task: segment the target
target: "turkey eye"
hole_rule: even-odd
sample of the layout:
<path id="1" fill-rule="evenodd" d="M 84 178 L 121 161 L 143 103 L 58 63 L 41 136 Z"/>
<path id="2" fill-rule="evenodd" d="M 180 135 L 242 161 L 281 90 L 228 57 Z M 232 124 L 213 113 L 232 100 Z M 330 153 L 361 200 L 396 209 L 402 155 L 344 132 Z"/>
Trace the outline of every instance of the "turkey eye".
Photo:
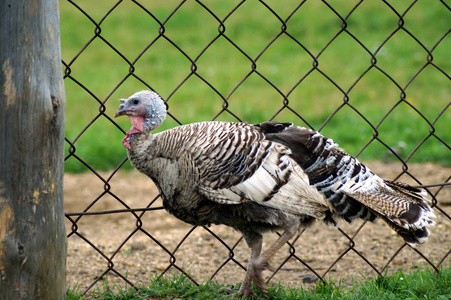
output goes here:
<path id="1" fill-rule="evenodd" d="M 135 105 L 139 104 L 139 100 L 138 99 L 134 99 L 133 98 L 132 103 Z"/>

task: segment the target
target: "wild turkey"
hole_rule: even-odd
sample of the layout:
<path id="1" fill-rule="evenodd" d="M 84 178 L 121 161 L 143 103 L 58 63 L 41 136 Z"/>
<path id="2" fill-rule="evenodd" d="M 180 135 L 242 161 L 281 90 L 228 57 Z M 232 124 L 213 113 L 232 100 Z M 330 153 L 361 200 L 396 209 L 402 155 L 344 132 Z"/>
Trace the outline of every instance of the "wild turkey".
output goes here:
<path id="1" fill-rule="evenodd" d="M 244 298 L 252 294 L 252 281 L 264 295 L 266 290 L 261 271 L 269 267 L 269 260 L 299 229 L 310 225 L 317 219 L 335 224 L 337 219 L 343 219 L 349 222 L 357 218 L 372 221 L 380 217 L 410 245 L 425 242 L 429 234 L 428 227 L 434 226 L 434 214 L 423 191 L 402 183 L 383 180 L 356 159 L 342 150 L 331 140 L 312 130 L 293 126 L 289 123 L 266 122 L 256 125 L 228 122 L 203 122 L 181 126 L 155 134 L 150 133 L 161 125 L 166 115 L 165 103 L 156 92 L 141 91 L 123 100 L 114 116 L 128 115 L 133 125 L 122 142 L 127 149 L 130 161 L 138 170 L 151 178 L 159 189 L 165 209 L 178 218 L 190 224 L 204 226 L 223 224 L 233 228 L 241 233 L 251 250 L 251 254 L 246 274 L 239 292 Z M 263 233 L 278 230 L 284 231 L 275 243 L 261 254 Z"/>

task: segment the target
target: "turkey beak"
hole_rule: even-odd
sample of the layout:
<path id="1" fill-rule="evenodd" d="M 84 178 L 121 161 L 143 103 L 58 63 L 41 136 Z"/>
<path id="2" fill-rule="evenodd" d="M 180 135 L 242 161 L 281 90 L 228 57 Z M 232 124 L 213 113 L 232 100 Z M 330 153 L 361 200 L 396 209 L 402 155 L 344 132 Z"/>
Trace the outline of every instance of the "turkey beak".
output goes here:
<path id="1" fill-rule="evenodd" d="M 119 107 L 114 114 L 114 116 L 115 118 L 120 116 L 127 115 L 128 110 L 127 107 L 128 107 L 125 103 L 126 99 L 121 99 L 119 100 L 122 104 Z"/>

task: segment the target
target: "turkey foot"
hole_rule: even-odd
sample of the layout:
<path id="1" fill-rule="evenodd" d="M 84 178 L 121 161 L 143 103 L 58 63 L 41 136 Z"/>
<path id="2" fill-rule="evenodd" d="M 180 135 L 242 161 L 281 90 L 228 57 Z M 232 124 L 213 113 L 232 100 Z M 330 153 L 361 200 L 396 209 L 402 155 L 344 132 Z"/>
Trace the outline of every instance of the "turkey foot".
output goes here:
<path id="1" fill-rule="evenodd" d="M 268 262 L 263 262 L 260 258 L 250 260 L 247 270 L 245 278 L 238 293 L 240 295 L 244 298 L 251 296 L 258 298 L 257 294 L 253 291 L 252 286 L 253 281 L 255 285 L 265 298 L 267 296 L 266 287 L 263 279 L 262 272 L 266 269 L 273 269 Z"/>

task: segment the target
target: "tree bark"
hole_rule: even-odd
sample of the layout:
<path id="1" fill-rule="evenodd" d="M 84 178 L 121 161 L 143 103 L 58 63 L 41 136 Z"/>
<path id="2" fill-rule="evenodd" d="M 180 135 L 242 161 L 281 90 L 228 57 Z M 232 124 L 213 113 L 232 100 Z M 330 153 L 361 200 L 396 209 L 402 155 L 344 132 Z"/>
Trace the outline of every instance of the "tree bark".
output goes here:
<path id="1" fill-rule="evenodd" d="M 64 299 L 66 294 L 65 281 L 66 242 L 63 197 L 64 117 L 65 99 L 61 63 L 58 0 L 29 1 L 25 0 L 0 0 L 0 7 L 0 194 L 0 299 Z"/>

